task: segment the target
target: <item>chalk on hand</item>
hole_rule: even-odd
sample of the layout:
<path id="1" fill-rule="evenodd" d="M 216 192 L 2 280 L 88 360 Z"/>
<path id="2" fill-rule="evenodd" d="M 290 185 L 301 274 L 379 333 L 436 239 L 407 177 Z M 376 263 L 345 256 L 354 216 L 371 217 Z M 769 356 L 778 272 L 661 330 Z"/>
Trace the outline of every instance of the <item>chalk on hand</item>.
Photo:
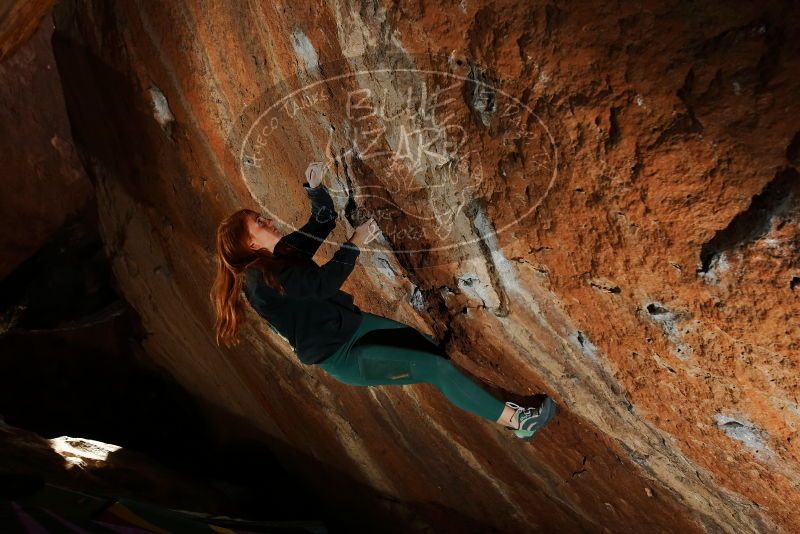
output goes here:
<path id="1" fill-rule="evenodd" d="M 315 187 L 322 182 L 322 178 L 323 174 L 326 169 L 324 162 L 313 162 L 309 164 L 306 170 L 305 175 L 307 182 L 313 187 Z"/>

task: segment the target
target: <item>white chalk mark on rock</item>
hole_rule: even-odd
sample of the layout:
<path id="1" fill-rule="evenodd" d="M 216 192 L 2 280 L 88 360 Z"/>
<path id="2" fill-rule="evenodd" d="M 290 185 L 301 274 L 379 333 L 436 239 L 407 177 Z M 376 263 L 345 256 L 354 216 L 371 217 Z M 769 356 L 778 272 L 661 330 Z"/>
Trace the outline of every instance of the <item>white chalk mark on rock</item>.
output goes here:
<path id="1" fill-rule="evenodd" d="M 747 447 L 753 450 L 756 458 L 762 461 L 767 461 L 771 459 L 773 455 L 771 451 L 762 440 L 762 431 L 741 417 L 734 417 L 718 413 L 714 415 L 714 419 L 718 427 L 722 430 L 731 438 L 742 443 Z"/>
<path id="2" fill-rule="evenodd" d="M 300 58 L 303 63 L 305 68 L 308 73 L 314 75 L 318 74 L 318 55 L 313 45 L 306 35 L 301 30 L 295 30 L 292 34 L 292 44 L 296 55 Z"/>
<path id="3" fill-rule="evenodd" d="M 155 121 L 166 131 L 170 128 L 175 119 L 172 113 L 167 100 L 163 93 L 157 86 L 154 85 L 149 88 Z"/>

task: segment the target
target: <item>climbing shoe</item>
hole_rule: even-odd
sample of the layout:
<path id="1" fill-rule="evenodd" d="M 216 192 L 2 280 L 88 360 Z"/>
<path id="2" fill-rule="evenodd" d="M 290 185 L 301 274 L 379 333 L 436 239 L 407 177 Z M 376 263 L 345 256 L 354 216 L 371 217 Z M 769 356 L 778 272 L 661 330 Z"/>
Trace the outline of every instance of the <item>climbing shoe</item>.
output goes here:
<path id="1" fill-rule="evenodd" d="M 513 431 L 516 436 L 525 441 L 532 439 L 534 435 L 550 421 L 557 412 L 556 403 L 549 397 L 545 397 L 538 407 L 523 408 L 515 403 L 510 402 L 506 402 L 506 405 L 516 410 L 519 423 L 519 428 L 506 427 L 508 430 Z"/>

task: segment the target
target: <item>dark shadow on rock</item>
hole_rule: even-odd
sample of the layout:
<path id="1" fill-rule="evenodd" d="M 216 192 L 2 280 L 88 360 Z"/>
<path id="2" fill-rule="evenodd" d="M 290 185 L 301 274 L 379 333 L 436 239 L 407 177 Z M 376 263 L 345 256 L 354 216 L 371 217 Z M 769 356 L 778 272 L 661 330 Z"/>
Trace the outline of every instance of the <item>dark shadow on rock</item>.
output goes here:
<path id="1" fill-rule="evenodd" d="M 315 517 L 323 520 L 332 532 L 379 531 L 386 533 L 423 532 L 452 532 L 467 533 L 502 532 L 481 520 L 440 504 L 431 502 L 406 501 L 378 492 L 372 487 L 360 482 L 349 473 L 335 466 L 324 463 L 298 450 L 280 439 L 265 433 L 243 418 L 218 407 L 205 403 L 202 410 L 216 421 L 223 421 L 227 438 L 215 445 L 221 462 L 218 468 L 238 473 L 237 482 L 245 487 L 250 485 L 275 486 L 267 492 L 278 494 L 283 490 L 282 481 L 272 473 L 273 458 L 277 458 L 288 474 L 302 480 L 315 495 L 314 499 L 303 499 L 297 504 L 304 510 L 311 508 L 321 513 Z"/>

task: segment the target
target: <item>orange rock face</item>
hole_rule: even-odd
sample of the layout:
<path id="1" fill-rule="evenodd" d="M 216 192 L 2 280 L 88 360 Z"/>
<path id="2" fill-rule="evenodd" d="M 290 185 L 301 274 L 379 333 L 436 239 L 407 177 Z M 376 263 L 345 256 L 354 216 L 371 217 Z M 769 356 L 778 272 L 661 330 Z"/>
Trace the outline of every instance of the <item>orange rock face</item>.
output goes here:
<path id="1" fill-rule="evenodd" d="M 101 223 L 121 290 L 143 317 L 149 354 L 193 392 L 221 408 L 220 433 L 228 417 L 242 419 L 285 446 L 281 454 L 338 506 L 370 508 L 365 517 L 393 514 L 403 528 L 527 531 L 796 531 L 800 520 L 797 431 L 800 292 L 798 188 L 800 64 L 797 6 L 779 2 L 751 5 L 646 2 L 628 5 L 575 2 L 534 6 L 523 3 L 260 4 L 224 2 L 208 6 L 178 1 L 163 3 L 60 2 L 56 7 L 54 45 L 76 143 L 96 187 Z M 452 406 L 430 385 L 360 388 L 342 385 L 317 368 L 300 366 L 285 342 L 252 314 L 241 348 L 224 352 L 214 345 L 209 300 L 214 228 L 224 216 L 243 205 L 271 213 L 290 227 L 308 216 L 302 173 L 309 161 L 329 161 L 327 182 L 343 215 L 332 241 L 348 238 L 358 207 L 385 215 L 379 245 L 364 252 L 346 286 L 362 309 L 397 319 L 445 340 L 454 362 L 495 388 L 520 397 L 544 390 L 563 407 L 559 417 L 529 444 Z M 329 242 L 319 253 L 323 262 L 335 247 Z"/>

